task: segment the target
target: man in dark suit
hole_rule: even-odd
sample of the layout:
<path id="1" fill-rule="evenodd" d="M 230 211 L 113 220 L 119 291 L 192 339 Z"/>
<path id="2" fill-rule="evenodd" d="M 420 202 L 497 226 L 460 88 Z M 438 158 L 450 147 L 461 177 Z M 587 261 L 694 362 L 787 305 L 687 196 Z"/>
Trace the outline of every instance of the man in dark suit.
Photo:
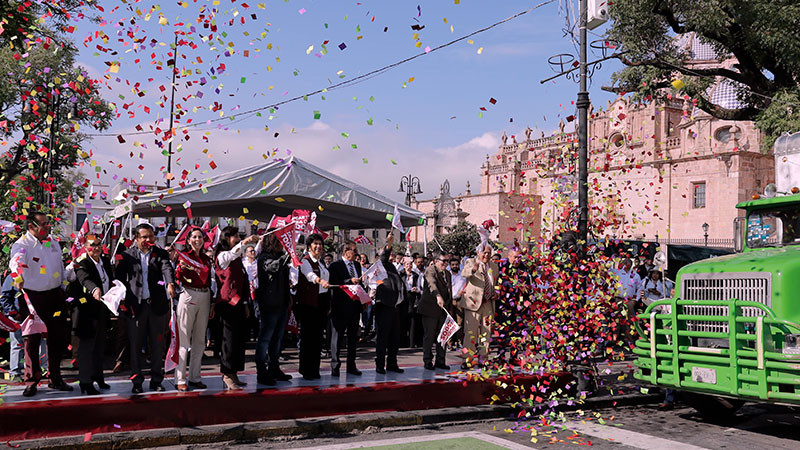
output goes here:
<path id="1" fill-rule="evenodd" d="M 150 390 L 163 391 L 164 363 L 163 358 L 166 339 L 165 335 L 170 317 L 171 306 L 170 299 L 175 297 L 174 271 L 166 251 L 155 246 L 155 236 L 152 226 L 148 224 L 140 224 L 135 229 L 135 245 L 123 252 L 116 272 L 117 278 L 127 286 L 127 293 L 124 303 L 128 325 L 131 361 L 131 380 L 133 384 L 132 393 L 141 393 L 144 380 L 142 369 L 145 359 L 141 352 L 145 339 L 149 338 L 148 348 L 150 352 L 151 369 Z"/>
<path id="2" fill-rule="evenodd" d="M 449 366 L 445 362 L 446 349 L 436 340 L 446 318 L 445 306 L 452 302 L 452 291 L 450 275 L 446 269 L 450 258 L 446 255 L 442 254 L 435 259 L 434 264 L 426 269 L 424 274 L 425 280 L 423 294 L 418 311 L 422 319 L 423 331 L 423 361 L 426 370 L 442 369 L 449 370 Z M 436 363 L 433 363 L 432 345 L 436 344 Z"/>
<path id="3" fill-rule="evenodd" d="M 358 339 L 359 318 L 362 307 L 360 302 L 351 298 L 342 288 L 333 288 L 332 293 L 332 298 L 330 318 L 331 328 L 331 376 L 339 376 L 341 363 L 340 352 L 345 340 L 345 333 L 347 337 L 347 374 L 358 375 L 363 374 L 356 366 L 356 350 Z M 357 254 L 355 242 L 346 241 L 342 250 L 342 259 L 330 264 L 329 269 L 331 285 L 348 285 L 359 284 L 361 276 L 361 266 L 355 259 Z"/>

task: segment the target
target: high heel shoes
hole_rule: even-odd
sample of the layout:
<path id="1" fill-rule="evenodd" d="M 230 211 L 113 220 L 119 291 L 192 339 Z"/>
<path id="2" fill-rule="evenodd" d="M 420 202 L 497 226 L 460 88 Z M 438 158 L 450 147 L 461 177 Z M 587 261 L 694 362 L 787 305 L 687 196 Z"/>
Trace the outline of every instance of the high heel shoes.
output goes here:
<path id="1" fill-rule="evenodd" d="M 82 394 L 93 395 L 100 395 L 100 392 L 96 389 L 92 383 L 79 383 L 79 386 Z"/>
<path id="2" fill-rule="evenodd" d="M 238 385 L 232 377 L 227 375 L 223 375 L 222 380 L 226 389 L 235 391 L 238 390 L 242 390 L 242 387 Z"/>

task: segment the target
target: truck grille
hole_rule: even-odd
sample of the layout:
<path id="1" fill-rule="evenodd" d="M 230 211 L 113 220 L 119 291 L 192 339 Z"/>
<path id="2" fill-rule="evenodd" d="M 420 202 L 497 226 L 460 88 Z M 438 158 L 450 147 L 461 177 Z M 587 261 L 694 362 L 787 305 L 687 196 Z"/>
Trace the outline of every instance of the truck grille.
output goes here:
<path id="1" fill-rule="evenodd" d="M 720 273 L 684 274 L 681 279 L 681 297 L 686 300 L 728 300 L 732 298 L 747 301 L 753 301 L 771 307 L 771 273 L 766 272 L 743 272 L 741 273 Z M 689 320 L 687 324 L 687 330 L 694 331 L 728 333 L 728 323 L 724 321 L 699 321 Z M 683 310 L 685 314 L 696 315 L 728 316 L 728 306 L 685 306 Z M 763 314 L 758 308 L 750 307 L 743 307 L 742 314 L 746 317 L 755 317 Z"/>

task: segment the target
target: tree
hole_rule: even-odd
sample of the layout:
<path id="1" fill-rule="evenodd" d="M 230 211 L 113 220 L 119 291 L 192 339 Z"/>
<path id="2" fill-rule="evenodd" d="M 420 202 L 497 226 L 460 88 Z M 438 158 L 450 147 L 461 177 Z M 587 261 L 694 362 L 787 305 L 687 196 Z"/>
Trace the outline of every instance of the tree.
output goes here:
<path id="1" fill-rule="evenodd" d="M 475 225 L 465 221 L 459 221 L 455 226 L 445 228 L 447 232 L 442 234 L 438 233 L 435 234 L 435 239 L 442 247 L 446 253 L 450 253 L 459 256 L 465 256 L 473 252 L 480 242 L 480 238 Z"/>
<path id="2" fill-rule="evenodd" d="M 796 102 L 800 94 L 800 41 L 796 37 L 800 24 L 800 3 L 794 0 L 615 0 L 608 9 L 613 23 L 606 34 L 609 39 L 619 43 L 623 53 L 618 58 L 627 66 L 612 76 L 613 86 L 607 89 L 617 92 L 633 92 L 636 100 L 661 100 L 672 93 L 667 88 L 677 88 L 690 97 L 698 107 L 714 117 L 727 120 L 753 120 L 768 135 L 763 146 L 768 149 L 780 134 L 787 131 L 797 131 L 800 123 L 800 103 Z M 730 56 L 736 57 L 737 63 L 732 67 L 709 65 L 692 65 L 689 50 L 679 47 L 676 35 L 694 34 L 700 41 L 711 45 L 722 60 Z M 721 79 L 737 87 L 737 95 L 743 106 L 736 109 L 725 108 L 713 103 L 709 97 L 708 87 Z M 677 78 L 683 83 L 673 84 Z"/>

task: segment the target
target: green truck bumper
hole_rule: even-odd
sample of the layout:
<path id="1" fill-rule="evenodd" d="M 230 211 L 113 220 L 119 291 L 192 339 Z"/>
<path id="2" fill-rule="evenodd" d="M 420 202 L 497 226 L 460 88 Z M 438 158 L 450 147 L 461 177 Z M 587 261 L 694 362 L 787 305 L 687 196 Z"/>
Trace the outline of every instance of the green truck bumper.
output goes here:
<path id="1" fill-rule="evenodd" d="M 725 301 L 665 299 L 652 303 L 644 313 L 638 315 L 640 336 L 633 351 L 637 356 L 635 378 L 658 386 L 743 399 L 800 404 L 800 354 L 792 353 L 800 349 L 787 347 L 786 336 L 800 334 L 800 325 L 776 318 L 771 309 L 759 303 L 733 299 Z M 685 314 L 686 306 L 701 306 L 707 315 Z M 745 317 L 741 309 L 746 307 L 757 308 L 759 315 L 749 314 Z"/>

